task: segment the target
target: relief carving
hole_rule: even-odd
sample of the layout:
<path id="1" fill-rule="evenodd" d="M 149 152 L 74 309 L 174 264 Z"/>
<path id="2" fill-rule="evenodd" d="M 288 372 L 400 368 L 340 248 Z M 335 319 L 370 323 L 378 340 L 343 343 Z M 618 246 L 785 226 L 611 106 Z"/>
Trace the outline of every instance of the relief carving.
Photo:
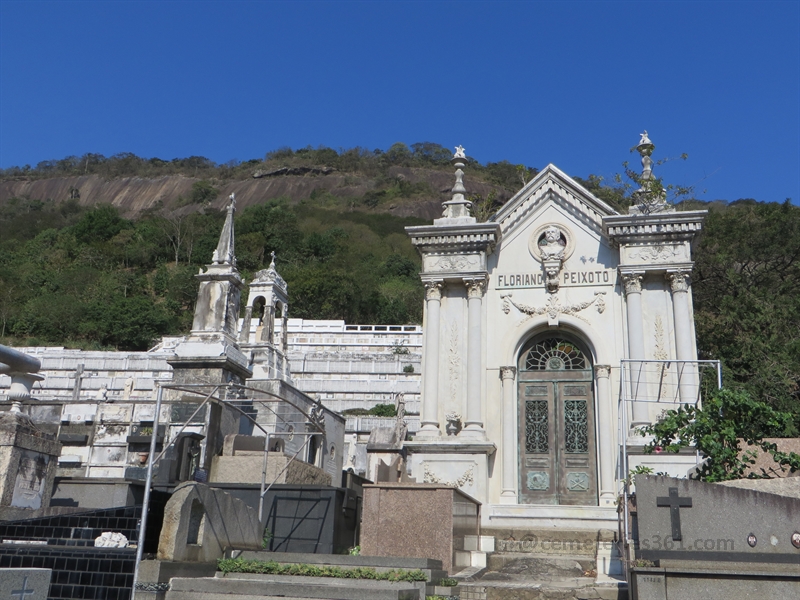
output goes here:
<path id="1" fill-rule="evenodd" d="M 682 260 L 686 258 L 684 254 L 684 248 L 682 245 L 668 244 L 659 244 L 661 245 L 630 247 L 629 259 L 641 262 L 663 263 L 673 261 L 677 259 Z"/>
<path id="2" fill-rule="evenodd" d="M 461 356 L 460 358 L 458 331 L 458 324 L 454 320 L 451 325 L 450 337 L 448 355 L 448 366 L 450 386 L 450 395 L 451 401 L 455 404 L 457 399 L 458 383 L 460 376 Z"/>
<path id="3" fill-rule="evenodd" d="M 474 485 L 474 464 L 470 465 L 466 471 L 461 476 L 455 480 L 449 481 L 444 481 L 433 473 L 428 462 L 427 461 L 424 465 L 423 483 L 432 483 L 445 485 L 460 488 L 469 485 Z"/>
<path id="4" fill-rule="evenodd" d="M 509 380 L 513 381 L 516 376 L 516 367 L 510 366 L 500 367 L 500 375 L 501 379 L 505 380 Z"/>
<path id="5" fill-rule="evenodd" d="M 426 300 L 440 300 L 442 296 L 443 281 L 429 281 L 424 283 L 426 291 Z"/>
<path id="6" fill-rule="evenodd" d="M 464 282 L 467 288 L 468 292 L 468 298 L 479 298 L 479 299 L 483 297 L 486 285 L 486 281 L 483 279 L 474 279 L 466 280 L 465 278 Z"/>
<path id="7" fill-rule="evenodd" d="M 677 272 L 667 273 L 666 277 L 670 283 L 672 293 L 673 292 L 687 292 L 690 284 L 690 276 L 688 271 L 675 271 Z"/>
<path id="8" fill-rule="evenodd" d="M 434 259 L 433 257 L 427 269 L 429 271 L 462 271 L 479 268 L 479 256 L 471 255 L 473 256 L 444 256 Z"/>
<path id="9" fill-rule="evenodd" d="M 624 290 L 626 295 L 632 293 L 641 293 L 642 289 L 642 282 L 643 276 L 640 274 L 631 273 L 629 274 L 622 274 L 621 276 L 623 283 Z"/>
<path id="10" fill-rule="evenodd" d="M 655 347 L 654 358 L 657 360 L 668 360 L 668 355 L 665 349 L 663 323 L 661 315 L 657 315 L 655 321 Z M 667 363 L 661 363 L 661 370 L 659 399 L 664 399 L 666 396 L 666 380 L 668 375 L 667 370 Z"/>
<path id="11" fill-rule="evenodd" d="M 510 311 L 510 306 L 514 306 L 519 311 L 531 317 L 539 315 L 546 314 L 551 324 L 557 324 L 559 315 L 564 314 L 574 316 L 588 323 L 586 319 L 578 313 L 595 303 L 598 313 L 602 314 L 605 309 L 604 292 L 594 292 L 594 298 L 588 301 L 567 305 L 562 305 L 560 299 L 557 294 L 548 295 L 545 306 L 541 307 L 536 307 L 514 302 L 511 293 L 500 295 L 503 300 L 503 305 L 502 309 L 507 315 Z"/>

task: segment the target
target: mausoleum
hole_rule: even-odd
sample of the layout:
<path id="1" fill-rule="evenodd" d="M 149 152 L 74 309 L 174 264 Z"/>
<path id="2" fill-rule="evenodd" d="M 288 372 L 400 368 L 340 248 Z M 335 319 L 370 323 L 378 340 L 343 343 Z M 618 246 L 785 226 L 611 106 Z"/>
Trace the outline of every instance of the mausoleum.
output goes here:
<path id="1" fill-rule="evenodd" d="M 700 390 L 691 293 L 692 243 L 701 228 L 706 211 L 675 211 L 652 183 L 652 144 L 645 131 L 637 148 L 642 156 L 642 185 L 628 214 L 620 214 L 551 163 L 486 221 L 479 223 L 472 215 L 463 177 L 467 158 L 461 146 L 455 153 L 456 182 L 442 216 L 429 225 L 405 229 L 422 256 L 421 277 L 426 289 L 423 330 L 420 430 L 407 443 L 410 475 L 419 482 L 450 483 L 482 502 L 481 523 L 487 529 L 562 527 L 573 529 L 617 529 L 617 500 L 627 464 L 648 464 L 656 471 L 682 477 L 696 462 L 694 453 L 665 456 L 641 454 L 644 439 L 634 430 L 655 420 L 662 410 L 698 400 Z"/>

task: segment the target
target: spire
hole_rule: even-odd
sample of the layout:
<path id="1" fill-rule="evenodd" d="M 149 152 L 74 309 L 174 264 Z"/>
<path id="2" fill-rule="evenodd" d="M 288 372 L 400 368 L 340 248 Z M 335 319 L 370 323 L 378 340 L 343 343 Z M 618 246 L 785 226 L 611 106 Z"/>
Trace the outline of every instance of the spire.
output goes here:
<path id="1" fill-rule="evenodd" d="M 455 176 L 456 180 L 452 190 L 452 196 L 451 200 L 443 203 L 444 210 L 442 219 L 438 219 L 433 222 L 436 224 L 445 224 L 445 220 L 459 219 L 459 222 L 475 222 L 475 218 L 470 215 L 470 210 L 473 204 L 465 198 L 466 190 L 463 181 L 463 177 L 464 173 L 463 168 L 466 164 L 467 159 L 464 147 L 460 145 L 455 148 L 456 151 L 451 161 L 456 168 Z"/>
<path id="2" fill-rule="evenodd" d="M 212 262 L 216 265 L 220 264 L 225 265 L 236 266 L 236 260 L 234 250 L 234 221 L 233 221 L 235 210 L 235 194 L 231 193 L 229 197 L 231 203 L 228 205 L 226 219 L 220 237 L 218 245 L 212 256 Z"/>

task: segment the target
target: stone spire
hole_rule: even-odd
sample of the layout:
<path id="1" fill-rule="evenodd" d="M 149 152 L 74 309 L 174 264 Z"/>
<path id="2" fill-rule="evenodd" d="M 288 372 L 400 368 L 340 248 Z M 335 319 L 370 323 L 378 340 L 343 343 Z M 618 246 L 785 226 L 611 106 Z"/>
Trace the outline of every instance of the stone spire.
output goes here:
<path id="1" fill-rule="evenodd" d="M 216 265 L 221 264 L 225 265 L 236 266 L 236 261 L 234 251 L 234 223 L 233 219 L 235 211 L 235 194 L 231 193 L 229 197 L 231 203 L 228 205 L 226 218 L 217 247 L 212 256 L 212 262 Z"/>
<path id="2" fill-rule="evenodd" d="M 459 145 L 455 149 L 456 151 L 451 161 L 456 168 L 455 176 L 456 180 L 452 192 L 452 199 L 443 203 L 443 217 L 434 221 L 435 225 L 446 225 L 466 223 L 473 223 L 477 220 L 470 215 L 470 210 L 473 204 L 465 198 L 466 189 L 463 182 L 463 177 L 464 173 L 463 169 L 466 163 L 465 147 Z"/>

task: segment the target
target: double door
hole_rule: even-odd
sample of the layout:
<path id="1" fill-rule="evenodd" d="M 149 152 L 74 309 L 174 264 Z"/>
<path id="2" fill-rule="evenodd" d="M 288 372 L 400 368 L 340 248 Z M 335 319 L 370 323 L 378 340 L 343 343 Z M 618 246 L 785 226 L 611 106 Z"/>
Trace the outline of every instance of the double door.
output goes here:
<path id="1" fill-rule="evenodd" d="M 594 408 L 591 370 L 522 372 L 519 381 L 519 458 L 520 462 L 519 501 L 527 504 L 597 505 L 597 479 Z"/>

